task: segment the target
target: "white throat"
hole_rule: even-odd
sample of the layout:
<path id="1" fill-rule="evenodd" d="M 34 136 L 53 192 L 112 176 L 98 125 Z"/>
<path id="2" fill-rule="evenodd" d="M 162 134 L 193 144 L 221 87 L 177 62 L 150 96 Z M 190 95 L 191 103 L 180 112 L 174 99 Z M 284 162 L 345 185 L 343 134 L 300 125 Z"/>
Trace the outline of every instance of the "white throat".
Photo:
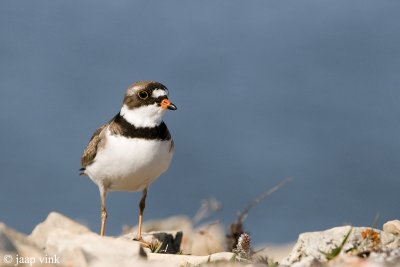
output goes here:
<path id="1" fill-rule="evenodd" d="M 158 125 L 162 122 L 162 118 L 166 111 L 156 104 L 151 105 L 143 106 L 134 109 L 130 109 L 125 105 L 121 108 L 120 115 L 124 117 L 128 122 L 137 127 L 154 127 Z"/>

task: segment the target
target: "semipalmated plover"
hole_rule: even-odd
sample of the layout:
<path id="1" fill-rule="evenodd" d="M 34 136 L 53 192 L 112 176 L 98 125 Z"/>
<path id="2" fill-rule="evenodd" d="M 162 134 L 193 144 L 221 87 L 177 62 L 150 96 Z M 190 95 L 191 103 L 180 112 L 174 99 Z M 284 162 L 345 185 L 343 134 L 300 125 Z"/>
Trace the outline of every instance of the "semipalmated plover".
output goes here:
<path id="1" fill-rule="evenodd" d="M 168 89 L 160 83 L 152 81 L 140 81 L 129 86 L 125 94 L 121 110 L 115 117 L 95 131 L 81 158 L 81 175 L 87 175 L 99 187 L 101 202 L 101 226 L 100 235 L 104 235 L 107 216 L 106 205 L 106 195 L 108 191 L 143 191 L 139 206 L 140 210 L 137 235 L 136 239 L 141 240 L 142 221 L 148 187 L 153 182 L 164 172 L 168 169 L 173 155 L 174 144 L 168 129 L 162 119 L 167 109 L 176 111 L 177 107 L 168 100 Z"/>

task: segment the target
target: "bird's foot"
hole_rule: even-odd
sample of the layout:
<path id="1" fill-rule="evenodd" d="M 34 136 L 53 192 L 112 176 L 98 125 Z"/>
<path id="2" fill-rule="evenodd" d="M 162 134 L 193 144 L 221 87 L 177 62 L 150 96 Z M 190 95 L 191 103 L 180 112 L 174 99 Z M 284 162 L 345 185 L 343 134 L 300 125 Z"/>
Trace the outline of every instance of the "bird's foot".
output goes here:
<path id="1" fill-rule="evenodd" d="M 145 248 L 149 248 L 151 244 L 147 242 L 142 238 L 140 238 L 142 237 L 138 238 L 137 237 L 132 240 L 139 242 L 141 245 L 141 246 Z"/>

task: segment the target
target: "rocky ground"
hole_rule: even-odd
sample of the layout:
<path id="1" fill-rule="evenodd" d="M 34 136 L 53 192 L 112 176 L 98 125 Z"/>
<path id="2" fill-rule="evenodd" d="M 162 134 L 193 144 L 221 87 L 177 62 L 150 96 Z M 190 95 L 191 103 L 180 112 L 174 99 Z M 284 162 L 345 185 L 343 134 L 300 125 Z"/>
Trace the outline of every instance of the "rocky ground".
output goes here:
<path id="1" fill-rule="evenodd" d="M 355 227 L 347 226 L 339 227 L 320 232 L 304 233 L 300 235 L 297 243 L 284 246 L 270 246 L 258 251 L 251 247 L 249 236 L 243 235 L 239 238 L 239 242 L 233 252 L 226 252 L 226 239 L 223 227 L 217 223 L 205 225 L 201 227 L 194 228 L 190 219 L 183 216 L 178 216 L 158 221 L 148 221 L 144 226 L 144 239 L 151 244 L 150 248 L 144 248 L 137 242 L 132 240 L 134 229 L 125 228 L 126 234 L 116 237 L 102 237 L 91 231 L 86 227 L 58 213 L 53 212 L 49 214 L 46 220 L 38 225 L 29 236 L 19 233 L 6 225 L 0 223 L 0 266 L 42 266 L 63 267 L 72 266 L 81 267 L 126 266 L 145 267 L 160 266 L 164 267 L 181 266 L 188 267 L 199 266 L 337 266 L 400 267 L 400 220 L 392 221 L 385 224 L 382 230 L 365 227 Z"/>

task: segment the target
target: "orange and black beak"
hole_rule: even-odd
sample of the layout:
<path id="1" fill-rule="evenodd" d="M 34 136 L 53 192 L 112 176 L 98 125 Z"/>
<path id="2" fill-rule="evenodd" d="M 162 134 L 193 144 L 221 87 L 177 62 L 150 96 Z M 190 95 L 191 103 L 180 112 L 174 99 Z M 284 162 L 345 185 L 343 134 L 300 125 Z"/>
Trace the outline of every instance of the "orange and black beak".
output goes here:
<path id="1" fill-rule="evenodd" d="M 175 105 L 171 103 L 169 99 L 166 98 L 162 100 L 160 104 L 163 109 L 176 110 L 177 110 L 177 107 Z"/>

